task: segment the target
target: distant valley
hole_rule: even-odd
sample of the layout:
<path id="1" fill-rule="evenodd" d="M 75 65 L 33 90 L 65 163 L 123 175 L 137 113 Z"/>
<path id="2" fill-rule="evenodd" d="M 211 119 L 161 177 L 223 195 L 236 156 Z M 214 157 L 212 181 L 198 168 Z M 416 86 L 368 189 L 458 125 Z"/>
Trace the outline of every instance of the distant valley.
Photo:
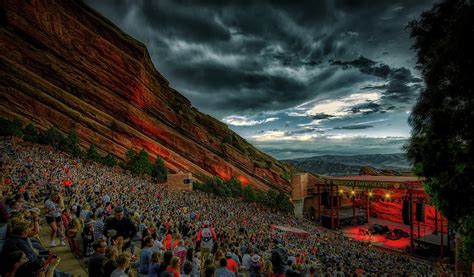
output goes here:
<path id="1" fill-rule="evenodd" d="M 361 155 L 327 155 L 293 159 L 283 161 L 289 163 L 301 170 L 320 175 L 357 175 L 362 167 L 371 167 L 381 171 L 384 170 L 390 170 L 406 172 L 410 171 L 410 165 L 404 153 L 399 153 L 397 154 L 383 154 Z"/>

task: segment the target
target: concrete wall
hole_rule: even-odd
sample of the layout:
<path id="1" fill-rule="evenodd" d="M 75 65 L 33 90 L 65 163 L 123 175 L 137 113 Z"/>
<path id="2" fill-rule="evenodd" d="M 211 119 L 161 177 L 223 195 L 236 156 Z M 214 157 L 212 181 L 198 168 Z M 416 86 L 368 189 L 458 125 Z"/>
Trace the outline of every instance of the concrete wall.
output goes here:
<path id="1" fill-rule="evenodd" d="M 301 174 L 297 174 L 292 177 L 292 199 L 294 200 L 298 200 L 306 197 L 307 196 L 308 178 L 309 174 L 307 173 L 303 173 Z"/>
<path id="2" fill-rule="evenodd" d="M 318 209 L 317 200 L 318 196 L 316 192 L 315 184 L 319 181 L 317 176 L 309 173 L 301 173 L 293 176 L 292 179 L 292 199 L 295 209 L 295 217 L 302 217 L 305 213 L 310 217 L 316 215 L 315 211 Z"/>
<path id="3" fill-rule="evenodd" d="M 303 217 L 304 199 L 303 197 L 303 199 L 295 200 L 293 200 L 294 210 L 294 214 L 297 218 L 301 218 Z"/>
<path id="4" fill-rule="evenodd" d="M 167 184 L 169 190 L 180 191 L 192 191 L 193 189 L 193 178 L 191 173 L 177 172 L 179 173 L 173 174 L 169 174 L 167 180 L 166 184 Z"/>

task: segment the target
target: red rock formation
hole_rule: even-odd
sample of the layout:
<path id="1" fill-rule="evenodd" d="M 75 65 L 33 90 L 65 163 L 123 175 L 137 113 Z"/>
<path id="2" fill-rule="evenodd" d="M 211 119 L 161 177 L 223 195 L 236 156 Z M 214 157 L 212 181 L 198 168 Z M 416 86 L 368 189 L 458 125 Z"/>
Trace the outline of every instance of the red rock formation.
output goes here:
<path id="1" fill-rule="evenodd" d="M 359 175 L 367 175 L 378 176 L 379 174 L 379 172 L 374 168 L 369 166 L 365 166 L 360 168 Z"/>
<path id="2" fill-rule="evenodd" d="M 261 190 L 266 190 L 273 187 L 290 192 L 290 183 L 281 177 L 288 167 L 256 149 L 217 120 L 196 110 L 187 99 L 169 86 L 168 81 L 156 71 L 144 45 L 124 33 L 109 21 L 80 1 L 35 0 L 31 1 L 6 0 L 2 2 L 0 13 L 1 35 L 0 78 L 0 116 L 11 118 L 16 117 L 25 122 L 31 122 L 43 129 L 53 126 L 66 133 L 72 126 L 77 130 L 82 146 L 87 147 L 93 142 L 101 151 L 111 152 L 122 158 L 128 148 L 140 149 L 145 148 L 152 156 L 161 155 L 170 171 L 189 171 L 200 177 L 218 175 L 224 178 L 235 176 Z"/>
<path id="3" fill-rule="evenodd" d="M 369 166 L 365 166 L 360 168 L 359 175 L 363 175 L 382 176 L 414 176 L 413 172 L 409 170 L 399 170 L 401 171 L 386 169 L 379 170 Z"/>

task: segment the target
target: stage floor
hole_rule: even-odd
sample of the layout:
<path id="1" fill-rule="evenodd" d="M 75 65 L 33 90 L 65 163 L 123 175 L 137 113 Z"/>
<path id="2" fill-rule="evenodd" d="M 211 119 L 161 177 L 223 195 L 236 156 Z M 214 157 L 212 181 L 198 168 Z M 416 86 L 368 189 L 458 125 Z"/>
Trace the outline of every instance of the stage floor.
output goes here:
<path id="1" fill-rule="evenodd" d="M 375 218 L 370 218 L 370 224 L 343 227 L 342 232 L 345 236 L 358 241 L 365 242 L 370 242 L 372 245 L 393 250 L 400 251 L 405 251 L 406 247 L 410 245 L 410 238 L 401 238 L 397 240 L 391 240 L 384 237 L 384 235 L 377 234 L 369 235 L 364 235 L 359 233 L 359 229 L 365 228 L 366 229 L 370 229 L 373 224 L 379 224 L 384 226 L 388 226 L 390 230 L 397 229 L 401 229 L 410 234 L 410 226 L 401 223 Z M 420 236 L 430 235 L 434 230 L 428 227 L 420 226 Z M 414 228 L 414 238 L 418 238 L 418 227 L 415 223 Z"/>

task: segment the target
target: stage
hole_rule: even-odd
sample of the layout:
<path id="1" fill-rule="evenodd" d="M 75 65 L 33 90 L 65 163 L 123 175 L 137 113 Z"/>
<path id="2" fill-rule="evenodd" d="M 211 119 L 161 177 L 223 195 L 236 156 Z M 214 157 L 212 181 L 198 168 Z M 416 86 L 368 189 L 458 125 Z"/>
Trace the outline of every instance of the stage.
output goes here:
<path id="1" fill-rule="evenodd" d="M 323 182 L 315 182 L 314 187 L 310 190 L 313 195 L 312 201 L 305 202 L 319 221 L 322 227 L 334 230 L 339 230 L 345 236 L 353 240 L 367 243 L 373 246 L 400 252 L 409 252 L 414 255 L 431 256 L 443 256 L 449 251 L 444 251 L 448 246 L 446 233 L 448 229 L 447 219 L 438 212 L 433 204 L 429 202 L 428 196 L 424 190 L 423 179 L 413 176 L 384 176 L 358 175 L 356 176 L 347 176 L 325 177 Z M 433 235 L 435 230 L 444 232 L 444 235 Z M 413 222 L 411 226 L 406 224 Z"/>
<path id="2" fill-rule="evenodd" d="M 387 226 L 391 230 L 400 229 L 409 234 L 410 232 L 410 226 L 400 223 L 382 219 L 370 217 L 370 224 L 367 224 L 355 226 L 347 226 L 342 228 L 341 230 L 344 236 L 359 241 L 369 243 L 374 246 L 402 252 L 405 252 L 410 245 L 410 237 L 402 237 L 396 240 L 392 240 L 387 238 L 382 234 L 366 234 L 368 233 L 361 230 L 369 230 L 374 224 L 378 224 L 383 226 Z M 417 225 L 414 229 L 414 239 L 421 240 L 426 237 L 427 238 L 431 238 L 434 230 L 430 228 L 422 226 L 420 228 L 420 238 L 418 239 L 418 230 Z"/>

